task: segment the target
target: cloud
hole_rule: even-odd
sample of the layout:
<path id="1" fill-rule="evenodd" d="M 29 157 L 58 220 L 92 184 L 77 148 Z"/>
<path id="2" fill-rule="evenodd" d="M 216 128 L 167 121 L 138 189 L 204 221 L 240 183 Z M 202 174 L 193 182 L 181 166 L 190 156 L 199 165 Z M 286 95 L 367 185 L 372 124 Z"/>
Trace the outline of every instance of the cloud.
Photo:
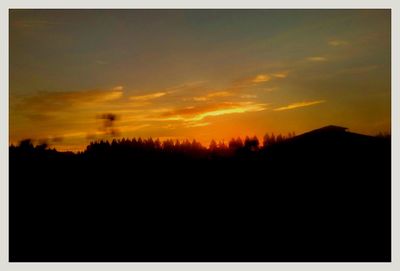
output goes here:
<path id="1" fill-rule="evenodd" d="M 240 96 L 241 98 L 250 99 L 248 98 L 252 99 L 257 98 L 257 95 L 251 94 L 245 94 Z"/>
<path id="2" fill-rule="evenodd" d="M 289 73 L 288 71 L 280 71 L 278 72 L 268 73 L 264 73 L 256 74 L 256 75 L 244 78 L 233 81 L 232 86 L 234 88 L 242 88 L 258 86 L 268 82 L 274 79 L 283 79 L 287 77 Z"/>
<path id="3" fill-rule="evenodd" d="M 294 109 L 304 107 L 310 106 L 318 104 L 323 103 L 326 101 L 324 100 L 317 100 L 315 101 L 308 101 L 293 103 L 286 106 L 281 107 L 273 109 L 275 111 L 281 111 Z"/>
<path id="4" fill-rule="evenodd" d="M 251 82 L 256 84 L 266 82 L 270 80 L 271 78 L 272 77 L 267 74 L 260 74 L 256 76 L 251 80 Z"/>
<path id="5" fill-rule="evenodd" d="M 270 92 L 274 91 L 278 89 L 278 87 L 271 87 L 267 88 L 263 88 L 262 90 L 265 92 Z"/>
<path id="6" fill-rule="evenodd" d="M 147 101 L 159 98 L 164 96 L 167 95 L 167 92 L 158 92 L 149 94 L 144 95 L 134 96 L 129 97 L 130 100 L 137 101 Z"/>
<path id="7" fill-rule="evenodd" d="M 218 116 L 228 114 L 241 113 L 252 112 L 256 112 L 261 111 L 266 109 L 266 105 L 257 103 L 249 102 L 241 102 L 237 103 L 229 102 L 223 102 L 225 103 L 220 103 L 202 106 L 192 106 L 180 108 L 163 113 L 160 116 L 166 120 L 196 121 L 200 121 L 207 117 L 214 116 Z"/>
<path id="8" fill-rule="evenodd" d="M 50 113 L 66 111 L 73 111 L 82 108 L 88 108 L 116 100 L 122 97 L 123 93 L 121 89 L 116 90 L 94 90 L 80 91 L 58 92 L 48 92 L 44 91 L 32 96 L 22 97 L 16 102 L 15 107 L 19 112 L 30 114 L 33 116 L 40 116 L 44 117 Z"/>
<path id="9" fill-rule="evenodd" d="M 122 86 L 117 86 L 112 89 L 115 91 L 121 91 L 125 88 Z"/>
<path id="10" fill-rule="evenodd" d="M 327 61 L 327 58 L 320 56 L 311 56 L 313 57 L 308 57 L 307 60 L 313 62 L 322 62 Z"/>
<path id="11" fill-rule="evenodd" d="M 348 42 L 343 40 L 331 40 L 327 43 L 331 46 L 336 47 L 346 45 L 348 44 Z"/>
<path id="12" fill-rule="evenodd" d="M 168 92 L 175 91 L 184 90 L 188 89 L 192 89 L 200 87 L 202 85 L 208 81 L 200 80 L 198 81 L 196 81 L 184 83 L 182 84 L 167 88 L 166 91 L 170 91 Z"/>
<path id="13" fill-rule="evenodd" d="M 288 72 L 286 71 L 283 72 L 273 73 L 270 75 L 276 78 L 283 79 L 287 77 L 288 76 Z"/>
<path id="14" fill-rule="evenodd" d="M 195 123 L 189 122 L 191 123 L 188 123 L 184 126 L 187 128 L 203 127 L 210 125 L 210 123 L 208 122 L 193 122 Z"/>
<path id="15" fill-rule="evenodd" d="M 217 92 L 210 93 L 204 96 L 202 96 L 194 97 L 193 100 L 198 101 L 207 101 L 213 98 L 226 97 L 234 95 L 230 92 L 226 91 L 219 91 Z"/>
<path id="16" fill-rule="evenodd" d="M 236 87 L 245 87 L 254 86 L 262 84 L 271 80 L 271 76 L 268 74 L 260 74 L 253 76 L 237 80 L 233 82 L 233 86 Z"/>

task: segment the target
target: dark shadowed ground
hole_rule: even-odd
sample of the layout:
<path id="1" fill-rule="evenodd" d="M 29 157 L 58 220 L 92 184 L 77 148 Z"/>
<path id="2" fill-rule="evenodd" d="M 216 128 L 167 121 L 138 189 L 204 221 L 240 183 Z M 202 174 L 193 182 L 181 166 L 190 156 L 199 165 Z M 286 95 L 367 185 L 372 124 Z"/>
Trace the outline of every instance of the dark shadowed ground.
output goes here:
<path id="1" fill-rule="evenodd" d="M 338 127 L 326 127 L 261 148 L 249 144 L 222 151 L 197 148 L 170 148 L 156 145 L 118 142 L 93 144 L 82 154 L 61 153 L 33 146 L 26 142 L 19 147 L 10 147 L 10 261 L 103 261 L 156 261 L 160 262 L 191 261 L 223 262 L 308 261 L 377 261 L 391 261 L 391 154 L 390 139 L 367 136 L 346 132 Z"/>

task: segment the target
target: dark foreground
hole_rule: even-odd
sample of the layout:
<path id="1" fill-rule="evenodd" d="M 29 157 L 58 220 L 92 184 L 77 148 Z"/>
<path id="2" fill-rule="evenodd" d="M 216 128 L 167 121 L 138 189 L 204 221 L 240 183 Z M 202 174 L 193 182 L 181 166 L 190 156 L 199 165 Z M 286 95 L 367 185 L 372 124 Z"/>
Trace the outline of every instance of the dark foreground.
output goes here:
<path id="1" fill-rule="evenodd" d="M 42 262 L 47 261 L 102 261 L 174 262 L 179 261 L 211 262 L 284 261 L 306 262 L 310 261 L 373 262 L 391 261 L 391 203 L 390 140 L 328 130 L 299 136 L 261 150 L 238 150 L 233 156 L 208 153 L 191 154 L 156 151 L 113 149 L 101 148 L 78 155 L 57 153 L 45 150 L 10 148 L 10 222 L 9 226 L 10 261 Z"/>

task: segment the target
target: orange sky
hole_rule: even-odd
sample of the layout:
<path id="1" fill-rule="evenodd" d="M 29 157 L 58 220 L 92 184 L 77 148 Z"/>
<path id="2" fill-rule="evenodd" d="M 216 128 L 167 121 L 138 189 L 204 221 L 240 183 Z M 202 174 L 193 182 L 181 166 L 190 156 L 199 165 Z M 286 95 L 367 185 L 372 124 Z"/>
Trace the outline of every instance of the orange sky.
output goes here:
<path id="1" fill-rule="evenodd" d="M 262 137 L 266 132 L 283 133 L 294 132 L 299 133 L 330 124 L 345 126 L 356 132 L 371 134 L 390 131 L 390 11 L 384 10 L 213 10 L 152 10 L 73 10 L 11 10 L 10 16 L 10 142 L 15 144 L 22 139 L 29 138 L 39 141 L 46 141 L 59 150 L 81 150 L 91 140 L 112 137 L 107 133 L 113 128 L 120 137 L 141 137 L 189 139 L 195 138 L 207 146 L 212 139 L 228 141 L 233 137 L 249 135 Z M 117 116 L 111 127 L 105 127 L 101 116 L 110 113 Z"/>

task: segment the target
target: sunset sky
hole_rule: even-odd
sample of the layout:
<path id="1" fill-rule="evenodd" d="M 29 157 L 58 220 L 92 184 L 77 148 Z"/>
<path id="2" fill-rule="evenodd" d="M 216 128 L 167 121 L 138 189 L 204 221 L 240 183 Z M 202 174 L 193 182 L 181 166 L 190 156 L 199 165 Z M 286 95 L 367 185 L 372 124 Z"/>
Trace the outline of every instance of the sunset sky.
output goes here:
<path id="1" fill-rule="evenodd" d="M 390 10 L 11 10 L 9 25 L 10 74 L 9 78 L 10 116 L 10 143 L 17 144 L 21 139 L 31 138 L 38 142 L 45 141 L 60 150 L 82 150 L 92 139 L 111 138 L 109 131 L 113 129 L 118 137 L 143 137 L 185 139 L 196 139 L 207 146 L 211 139 L 229 141 L 232 137 L 257 135 L 261 138 L 266 133 L 300 133 L 330 124 L 348 127 L 351 131 L 373 135 L 382 132 L 390 132 L 391 72 Z M 117 117 L 110 127 L 105 126 L 104 114 L 113 114 Z"/>

